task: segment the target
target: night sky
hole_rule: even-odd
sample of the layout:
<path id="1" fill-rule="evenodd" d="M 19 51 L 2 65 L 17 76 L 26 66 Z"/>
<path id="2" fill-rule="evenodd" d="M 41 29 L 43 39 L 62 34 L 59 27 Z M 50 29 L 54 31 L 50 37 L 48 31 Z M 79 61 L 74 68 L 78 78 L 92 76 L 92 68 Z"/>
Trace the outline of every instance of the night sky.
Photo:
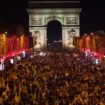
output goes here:
<path id="1" fill-rule="evenodd" d="M 82 2 L 81 0 L 81 5 L 82 11 L 80 15 L 81 20 L 80 21 L 81 30 L 81 34 L 93 31 L 100 30 L 104 30 L 105 32 L 105 10 L 104 5 L 105 3 L 100 1 L 100 0 L 99 1 L 93 0 L 95 1 L 87 0 L 83 0 Z M 21 24 L 25 26 L 26 27 L 28 27 L 28 15 L 26 9 L 28 7 L 28 3 L 26 2 L 29 0 L 3 0 L 0 4 L 0 23 L 12 23 Z"/>
<path id="2" fill-rule="evenodd" d="M 82 11 L 80 16 L 81 20 L 80 18 L 81 24 L 81 33 L 85 33 L 99 30 L 104 30 L 105 32 L 105 5 L 104 7 L 105 3 L 100 0 L 96 1 L 98 0 L 89 0 L 91 1 L 87 0 L 84 0 L 82 1 L 81 2 Z"/>

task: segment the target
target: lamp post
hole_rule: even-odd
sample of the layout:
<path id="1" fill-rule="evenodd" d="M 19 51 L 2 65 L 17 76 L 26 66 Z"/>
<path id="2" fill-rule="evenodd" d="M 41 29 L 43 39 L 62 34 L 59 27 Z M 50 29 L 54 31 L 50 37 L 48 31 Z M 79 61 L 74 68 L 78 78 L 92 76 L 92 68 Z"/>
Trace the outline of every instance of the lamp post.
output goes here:
<path id="1" fill-rule="evenodd" d="M 92 47 L 94 46 L 93 43 L 94 33 L 90 33 L 90 48 L 92 52 L 94 48 Z"/>

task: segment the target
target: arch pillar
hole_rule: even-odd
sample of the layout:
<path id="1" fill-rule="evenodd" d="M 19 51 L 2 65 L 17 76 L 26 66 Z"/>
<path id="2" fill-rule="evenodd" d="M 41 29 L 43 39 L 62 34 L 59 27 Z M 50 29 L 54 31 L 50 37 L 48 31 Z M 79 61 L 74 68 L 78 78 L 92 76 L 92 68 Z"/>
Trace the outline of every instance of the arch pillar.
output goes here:
<path id="1" fill-rule="evenodd" d="M 34 50 L 43 50 L 47 49 L 47 34 L 46 36 L 47 30 L 46 32 L 47 28 L 48 27 L 30 27 L 30 31 L 32 34 L 33 42 L 33 46 Z"/>
<path id="2" fill-rule="evenodd" d="M 73 44 L 73 38 L 75 37 L 79 37 L 79 32 L 80 28 L 78 27 L 69 27 L 66 26 L 62 27 L 62 46 L 64 49 L 75 48 L 75 46 Z M 72 30 L 75 30 L 75 34 L 69 32 Z"/>

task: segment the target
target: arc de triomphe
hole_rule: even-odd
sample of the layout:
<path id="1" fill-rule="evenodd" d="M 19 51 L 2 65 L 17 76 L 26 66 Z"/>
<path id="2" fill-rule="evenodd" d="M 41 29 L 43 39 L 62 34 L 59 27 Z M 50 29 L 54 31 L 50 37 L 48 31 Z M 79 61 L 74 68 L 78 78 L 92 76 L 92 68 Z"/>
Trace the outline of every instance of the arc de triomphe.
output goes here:
<path id="1" fill-rule="evenodd" d="M 72 8 L 74 7 L 70 8 L 71 7 L 67 8 L 35 8 L 33 5 L 35 4 L 33 3 L 41 3 L 39 2 L 31 2 L 30 0 L 29 5 L 30 6 L 27 10 L 29 15 L 29 30 L 32 34 L 33 39 L 33 43 L 34 49 L 38 49 L 43 50 L 47 49 L 47 25 L 50 21 L 55 20 L 60 22 L 62 26 L 62 46 L 64 49 L 73 48 L 74 48 L 73 41 L 73 37 L 76 36 L 74 37 L 79 37 L 80 35 L 80 15 L 81 9 L 79 8 Z M 79 3 L 79 1 L 78 1 L 73 4 L 78 3 Z M 31 4 L 33 7 L 31 9 Z M 50 3 L 52 3 L 51 1 Z M 72 3 L 71 1 L 70 3 Z M 45 2 L 44 3 L 45 5 Z"/>

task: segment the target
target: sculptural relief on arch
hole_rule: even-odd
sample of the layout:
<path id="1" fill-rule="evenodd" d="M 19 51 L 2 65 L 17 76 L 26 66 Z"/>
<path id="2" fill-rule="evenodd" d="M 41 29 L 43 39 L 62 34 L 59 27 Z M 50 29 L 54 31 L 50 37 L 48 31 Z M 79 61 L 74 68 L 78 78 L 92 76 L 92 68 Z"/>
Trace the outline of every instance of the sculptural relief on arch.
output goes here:
<path id="1" fill-rule="evenodd" d="M 74 48 L 75 46 L 73 44 L 73 38 L 75 37 L 79 37 L 80 35 L 80 17 L 79 17 L 81 9 L 79 8 L 68 8 L 70 9 L 62 8 L 64 9 L 60 8 L 54 9 L 55 8 L 35 9 L 29 9 L 31 8 L 27 9 L 29 16 L 29 30 L 32 34 L 33 40 L 33 48 L 35 49 L 46 50 L 47 48 L 47 25 L 50 21 L 55 20 L 60 22 L 62 26 L 62 45 L 63 49 L 65 49 Z"/>

